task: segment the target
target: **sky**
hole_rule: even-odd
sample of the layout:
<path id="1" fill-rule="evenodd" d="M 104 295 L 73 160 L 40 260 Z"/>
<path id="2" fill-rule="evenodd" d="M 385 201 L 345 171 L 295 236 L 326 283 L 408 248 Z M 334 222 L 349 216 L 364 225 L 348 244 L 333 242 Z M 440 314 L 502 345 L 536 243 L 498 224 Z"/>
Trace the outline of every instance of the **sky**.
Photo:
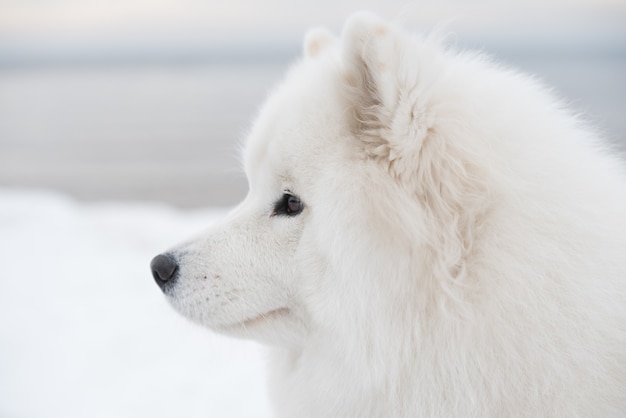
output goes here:
<path id="1" fill-rule="evenodd" d="M 404 0 L 358 1 L 317 0 L 313 2 L 278 0 L 255 1 L 250 0 L 107 0 L 0 0 L 0 42 L 29 42 L 57 39 L 63 41 L 94 39 L 113 39 L 138 42 L 150 40 L 186 41 L 199 37 L 230 41 L 257 39 L 276 41 L 301 38 L 304 29 L 314 26 L 325 26 L 337 31 L 347 16 L 355 10 L 366 9 L 379 13 L 384 17 L 427 28 L 443 21 L 453 20 L 454 28 L 475 33 L 507 32 L 530 38 L 556 32 L 564 33 L 586 31 L 604 34 L 608 37 L 617 36 L 626 37 L 626 0 L 481 0 L 477 1 L 445 0 L 408 1 Z"/>

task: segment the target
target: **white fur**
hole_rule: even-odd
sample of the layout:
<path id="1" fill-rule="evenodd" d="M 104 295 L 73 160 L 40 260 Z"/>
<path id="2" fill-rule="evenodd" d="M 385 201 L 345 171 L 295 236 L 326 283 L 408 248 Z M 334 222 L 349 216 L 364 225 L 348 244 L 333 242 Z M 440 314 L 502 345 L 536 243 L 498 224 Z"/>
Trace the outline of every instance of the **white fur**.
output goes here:
<path id="1" fill-rule="evenodd" d="M 626 176 L 620 161 L 546 90 L 530 78 L 498 66 L 477 54 L 449 51 L 436 39 L 422 39 L 362 12 L 349 19 L 339 40 L 321 30 L 307 36 L 304 55 L 264 105 L 249 137 L 244 159 L 250 193 L 227 219 L 207 233 L 172 250 L 179 263 L 180 278 L 167 292 L 172 304 L 186 316 L 217 331 L 258 339 L 274 346 L 271 391 L 279 417 L 626 417 Z M 274 205 L 286 191 L 300 197 L 306 208 L 297 216 L 272 215 Z"/>

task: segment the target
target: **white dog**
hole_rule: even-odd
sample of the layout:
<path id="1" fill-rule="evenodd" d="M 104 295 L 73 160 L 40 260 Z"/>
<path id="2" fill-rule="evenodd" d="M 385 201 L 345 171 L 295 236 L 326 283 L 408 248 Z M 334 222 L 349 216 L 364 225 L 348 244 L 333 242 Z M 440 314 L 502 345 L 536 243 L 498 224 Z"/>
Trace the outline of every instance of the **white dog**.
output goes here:
<path id="1" fill-rule="evenodd" d="M 279 417 L 626 417 L 626 176 L 620 162 L 596 137 L 534 80 L 493 64 L 475 53 L 456 53 L 443 47 L 437 39 L 417 37 L 364 12 L 349 19 L 339 40 L 324 30 L 313 30 L 305 39 L 304 55 L 262 108 L 244 151 L 250 193 L 225 220 L 204 235 L 153 259 L 153 274 L 175 308 L 189 318 L 219 332 L 258 339 L 274 346 L 271 393 Z"/>

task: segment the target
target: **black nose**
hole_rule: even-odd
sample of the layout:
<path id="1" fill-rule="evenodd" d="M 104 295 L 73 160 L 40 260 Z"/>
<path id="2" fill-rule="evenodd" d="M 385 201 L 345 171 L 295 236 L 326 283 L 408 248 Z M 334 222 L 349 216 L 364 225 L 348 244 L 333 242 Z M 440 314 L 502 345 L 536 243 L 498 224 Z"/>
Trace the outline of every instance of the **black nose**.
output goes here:
<path id="1" fill-rule="evenodd" d="M 166 285 L 174 282 L 177 276 L 178 269 L 178 265 L 175 259 L 170 254 L 160 254 L 153 258 L 150 265 L 153 276 L 157 284 L 163 289 Z"/>

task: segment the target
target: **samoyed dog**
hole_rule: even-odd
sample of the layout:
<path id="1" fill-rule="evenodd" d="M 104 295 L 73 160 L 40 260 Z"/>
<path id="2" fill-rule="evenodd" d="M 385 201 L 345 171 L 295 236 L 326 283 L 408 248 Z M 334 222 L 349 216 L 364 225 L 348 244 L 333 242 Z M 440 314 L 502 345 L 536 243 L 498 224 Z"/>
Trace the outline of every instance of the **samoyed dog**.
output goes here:
<path id="1" fill-rule="evenodd" d="M 620 160 L 535 80 L 494 64 L 477 53 L 451 51 L 436 36 L 421 38 L 367 13 L 358 13 L 348 20 L 339 38 L 324 30 L 313 30 L 305 37 L 303 58 L 293 66 L 261 110 L 249 136 L 243 157 L 250 190 L 244 201 L 211 230 L 152 259 L 153 275 L 172 305 L 183 315 L 218 332 L 260 340 L 272 346 L 271 393 L 277 417 L 626 417 L 626 174 Z"/>

